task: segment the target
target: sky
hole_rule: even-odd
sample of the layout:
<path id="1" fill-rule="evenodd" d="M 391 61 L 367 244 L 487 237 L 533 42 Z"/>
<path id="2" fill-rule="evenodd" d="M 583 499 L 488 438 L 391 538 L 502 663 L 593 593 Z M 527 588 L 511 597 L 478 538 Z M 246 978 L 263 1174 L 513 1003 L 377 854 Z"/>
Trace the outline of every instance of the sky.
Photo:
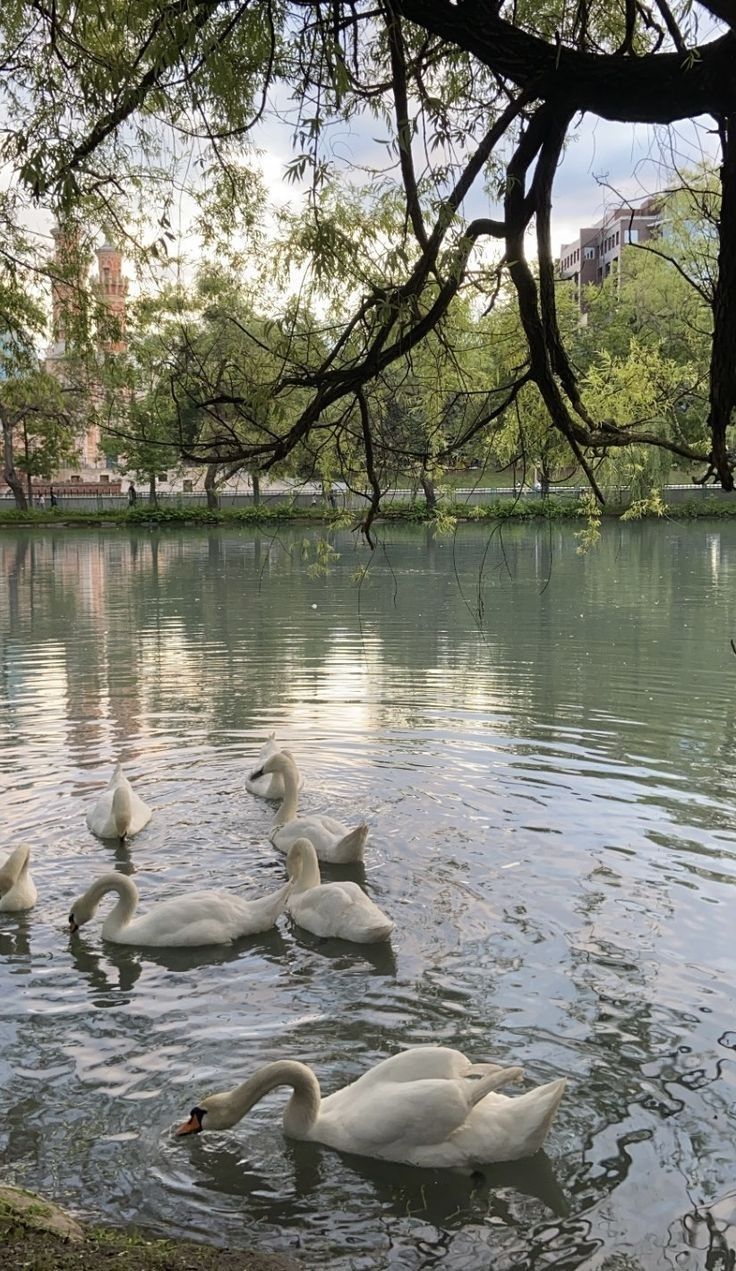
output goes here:
<path id="1" fill-rule="evenodd" d="M 557 255 L 561 244 L 574 240 L 582 226 L 595 224 L 608 209 L 628 199 L 635 203 L 670 184 L 673 168 L 683 170 L 707 158 L 717 158 L 718 141 L 709 118 L 683 122 L 671 128 L 618 124 L 585 115 L 573 124 L 557 174 L 553 192 L 552 225 L 553 250 Z M 260 162 L 271 202 L 277 206 L 303 206 L 304 190 L 284 180 L 285 165 L 293 156 L 289 127 L 275 123 L 265 126 L 259 136 Z M 378 122 L 361 120 L 357 123 L 332 130 L 327 143 L 337 162 L 378 168 L 387 162 Z M 179 216 L 174 218 L 175 227 L 181 231 L 186 252 L 193 261 L 199 256 L 198 244 L 193 241 L 190 229 L 195 204 L 183 198 Z M 463 209 L 467 217 L 502 215 L 501 207 L 493 204 L 479 182 Z M 51 218 L 39 209 L 30 213 L 34 229 L 50 243 Z M 154 281 L 153 276 L 132 283 L 131 294 L 135 294 L 142 285 L 147 291 Z M 529 255 L 534 253 L 533 238 L 529 238 Z"/>

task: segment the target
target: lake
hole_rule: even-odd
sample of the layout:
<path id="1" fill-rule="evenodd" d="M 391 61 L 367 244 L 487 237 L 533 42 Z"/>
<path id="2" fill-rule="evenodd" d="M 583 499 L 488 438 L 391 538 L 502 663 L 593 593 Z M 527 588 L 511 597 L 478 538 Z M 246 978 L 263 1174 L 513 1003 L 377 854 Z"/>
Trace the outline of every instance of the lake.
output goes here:
<path id="1" fill-rule="evenodd" d="M 3 530 L 0 536 L 0 769 L 3 786 L 0 855 L 20 841 L 31 843 L 39 903 L 26 915 L 0 914 L 0 1178 L 44 1193 L 77 1212 L 205 1241 L 278 1250 L 337 1271 L 437 1267 L 457 1270 L 730 1268 L 736 1243 L 736 957 L 734 952 L 736 736 L 736 524 L 655 524 L 606 526 L 599 546 L 581 556 L 572 526 L 463 527 L 446 539 L 417 527 L 384 526 L 373 554 L 347 530 L 328 534 L 329 553 L 314 529 Z M 272 1093 L 234 1130 L 175 1140 L 170 1131 L 206 1093 L 239 1084 L 261 1063 L 286 1056 L 312 1064 L 327 1094 L 398 1049 L 426 1042 L 456 1045 L 473 1059 L 523 1063 L 529 1085 L 568 1076 L 569 1086 L 542 1156 L 469 1176 L 362 1160 L 282 1137 L 284 1090 Z M 142 907 L 192 888 L 222 886 L 259 896 L 281 885 L 285 862 L 267 840 L 273 806 L 248 795 L 244 782 L 269 731 L 294 751 L 305 778 L 300 807 L 371 825 L 363 872 L 325 868 L 324 877 L 356 876 L 397 925 L 390 944 L 367 948 L 317 940 L 282 918 L 274 932 L 213 950 L 140 950 L 103 943 L 98 920 L 69 937 L 69 904 L 97 876 L 113 867 L 135 875 Z M 95 840 L 83 815 L 119 759 L 155 817 L 125 849 Z"/>

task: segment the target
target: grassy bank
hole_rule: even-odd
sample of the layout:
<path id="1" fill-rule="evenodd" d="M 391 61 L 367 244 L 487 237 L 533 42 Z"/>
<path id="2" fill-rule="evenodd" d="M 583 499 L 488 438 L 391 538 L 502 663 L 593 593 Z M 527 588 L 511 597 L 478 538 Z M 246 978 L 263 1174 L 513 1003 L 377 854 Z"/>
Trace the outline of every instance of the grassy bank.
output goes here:
<path id="1" fill-rule="evenodd" d="M 117 1271 L 300 1271 L 303 1265 L 289 1258 L 255 1251 L 224 1249 L 181 1240 L 163 1240 L 135 1231 L 82 1226 L 54 1204 L 21 1189 L 0 1186 L 0 1263 L 4 1271 L 98 1271 L 101 1267 L 114 1266 Z"/>
<path id="2" fill-rule="evenodd" d="M 67 526 L 234 525 L 268 526 L 292 522 L 335 526 L 355 526 L 361 518 L 362 510 L 336 511 L 322 506 L 298 507 L 288 503 L 219 509 L 163 503 L 155 505 L 140 503 L 134 507 L 115 510 L 76 511 L 62 507 L 53 510 L 0 508 L 0 527 L 29 526 Z M 424 501 L 388 504 L 377 518 L 382 521 L 437 525 L 440 529 L 461 522 L 529 521 L 538 519 L 585 521 L 589 511 L 575 498 L 533 496 L 515 500 L 507 498 L 482 505 L 443 501 L 432 514 Z M 702 497 L 666 506 L 665 516 L 671 519 L 728 518 L 736 515 L 736 503 Z M 619 503 L 601 509 L 601 516 L 619 519 L 626 508 Z M 661 519 L 661 513 L 645 511 L 639 519 Z"/>

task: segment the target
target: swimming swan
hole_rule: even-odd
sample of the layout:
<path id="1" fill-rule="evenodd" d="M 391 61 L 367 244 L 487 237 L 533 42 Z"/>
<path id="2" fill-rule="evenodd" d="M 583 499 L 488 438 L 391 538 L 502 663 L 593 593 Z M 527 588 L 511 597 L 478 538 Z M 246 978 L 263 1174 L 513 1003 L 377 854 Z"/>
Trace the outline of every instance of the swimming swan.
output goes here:
<path id="1" fill-rule="evenodd" d="M 246 780 L 246 790 L 252 794 L 267 799 L 282 799 L 284 795 L 284 786 L 281 774 L 275 772 L 257 777 L 249 776 Z M 275 733 L 272 732 L 262 747 L 258 759 L 258 769 L 262 768 L 266 761 L 281 749 L 275 741 Z M 297 788 L 301 790 L 303 783 L 303 777 L 297 770 Z M 293 754 L 289 749 L 282 750 L 293 759 Z"/>
<path id="2" fill-rule="evenodd" d="M 271 842 L 281 851 L 287 852 L 293 843 L 300 838 L 307 838 L 312 844 L 320 860 L 332 863 L 345 863 L 357 861 L 362 859 L 369 826 L 363 824 L 352 830 L 329 816 L 319 814 L 310 816 L 297 817 L 298 799 L 298 775 L 296 766 L 288 752 L 282 751 L 274 754 L 252 775 L 252 780 L 269 773 L 280 773 L 283 779 L 284 795 L 270 833 Z"/>
<path id="3" fill-rule="evenodd" d="M 531 1156 L 542 1147 L 567 1083 L 564 1078 L 539 1087 L 513 1099 L 495 1092 L 498 1088 L 523 1075 L 521 1068 L 471 1063 L 461 1052 L 441 1046 L 422 1046 L 408 1050 L 383 1061 L 349 1085 L 322 1100 L 317 1078 L 309 1067 L 297 1061 L 283 1060 L 264 1065 L 248 1080 L 230 1092 L 210 1094 L 191 1110 L 190 1120 L 178 1128 L 177 1135 L 232 1128 L 259 1100 L 277 1086 L 288 1085 L 294 1089 L 283 1114 L 283 1130 L 289 1138 L 319 1142 L 338 1150 L 425 1167 L 474 1167 Z"/>
<path id="4" fill-rule="evenodd" d="M 124 839 L 137 833 L 149 822 L 153 811 L 135 793 L 123 772 L 121 763 L 117 763 L 112 777 L 108 785 L 87 814 L 86 821 L 89 829 L 100 838 L 118 838 L 122 844 Z"/>
<path id="5" fill-rule="evenodd" d="M 307 838 L 300 838 L 289 848 L 286 864 L 292 890 L 286 906 L 295 922 L 319 937 L 335 937 L 361 943 L 373 943 L 387 939 L 395 925 L 354 881 L 322 883 L 315 849 Z"/>
<path id="6" fill-rule="evenodd" d="M 19 912 L 32 908 L 37 898 L 37 890 L 29 871 L 30 848 L 24 845 L 16 848 L 7 858 L 0 871 L 0 912 Z"/>
<path id="7" fill-rule="evenodd" d="M 69 918 L 71 933 L 75 932 L 92 918 L 103 896 L 111 890 L 120 898 L 101 926 L 103 938 L 121 944 L 156 947 L 191 947 L 229 943 L 242 936 L 264 932 L 273 927 L 285 904 L 290 887 L 288 883 L 276 892 L 253 901 L 248 901 L 226 891 L 203 890 L 158 903 L 144 916 L 133 919 L 139 898 L 138 888 L 129 876 L 115 872 L 102 875 L 72 906 Z"/>

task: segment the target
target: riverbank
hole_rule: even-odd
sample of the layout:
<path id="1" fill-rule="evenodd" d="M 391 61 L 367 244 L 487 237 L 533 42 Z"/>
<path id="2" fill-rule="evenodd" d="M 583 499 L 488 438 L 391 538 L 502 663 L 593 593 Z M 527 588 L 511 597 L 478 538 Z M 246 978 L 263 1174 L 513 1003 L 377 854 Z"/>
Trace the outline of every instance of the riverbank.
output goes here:
<path id="1" fill-rule="evenodd" d="M 140 503 L 131 508 L 108 510 L 39 509 L 21 511 L 14 508 L 0 508 L 0 528 L 22 526 L 57 527 L 183 525 L 240 525 L 265 526 L 289 523 L 321 524 L 330 527 L 358 526 L 363 513 L 362 509 L 336 510 L 323 506 L 305 507 L 287 503 L 216 509 L 162 502 L 156 504 Z M 577 498 L 537 496 L 478 504 L 442 501 L 432 510 L 423 502 L 389 504 L 382 509 L 377 521 L 436 525 L 439 529 L 450 528 L 456 523 L 546 520 L 589 521 L 590 505 Z M 736 502 L 700 497 L 637 510 L 636 519 L 660 519 L 729 518 L 736 515 Z M 631 519 L 631 509 L 619 502 L 600 509 L 600 516 L 609 519 Z"/>
<path id="2" fill-rule="evenodd" d="M 163 1240 L 142 1232 L 83 1226 L 57 1206 L 21 1189 L 0 1186 L 0 1239 L 3 1271 L 98 1271 L 101 1266 L 114 1265 L 117 1271 L 299 1271 L 303 1264 L 279 1255 L 202 1245 L 182 1240 Z"/>

